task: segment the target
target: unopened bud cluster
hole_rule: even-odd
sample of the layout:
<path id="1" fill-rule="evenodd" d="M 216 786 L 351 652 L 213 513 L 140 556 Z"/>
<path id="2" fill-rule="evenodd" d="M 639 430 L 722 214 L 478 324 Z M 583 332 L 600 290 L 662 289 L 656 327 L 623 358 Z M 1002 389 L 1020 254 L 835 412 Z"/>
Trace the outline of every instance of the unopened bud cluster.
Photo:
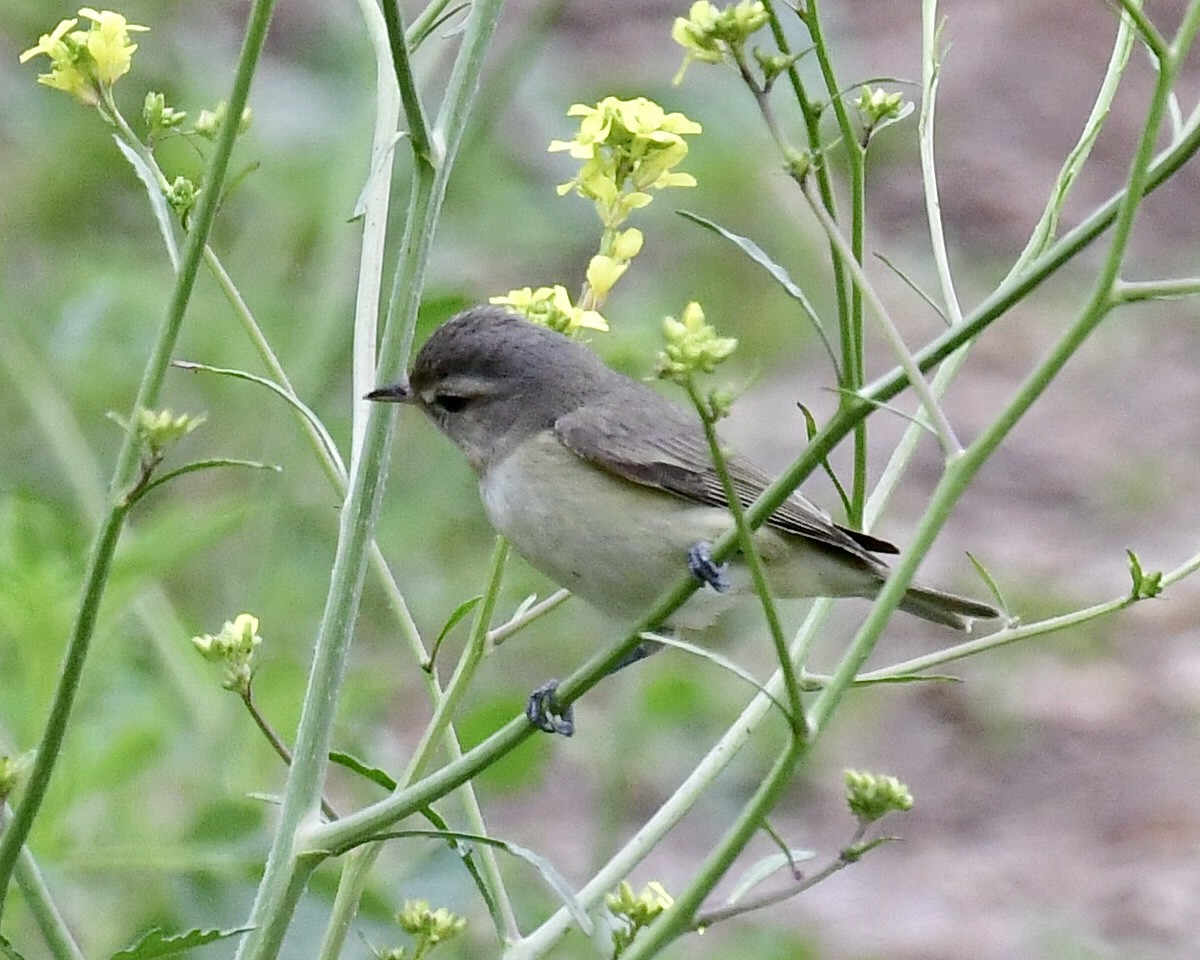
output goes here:
<path id="1" fill-rule="evenodd" d="M 851 813 L 863 824 L 874 822 L 891 812 L 905 812 L 911 809 L 914 803 L 913 797 L 907 786 L 893 776 L 846 770 L 844 776 L 847 793 L 846 798 Z"/>
<path id="2" fill-rule="evenodd" d="M 238 615 L 233 621 L 227 621 L 219 634 L 192 637 L 192 643 L 205 659 L 225 665 L 226 671 L 221 685 L 226 689 L 236 692 L 244 696 L 248 693 L 253 674 L 254 656 L 262 640 L 258 633 L 259 620 L 255 617 L 246 613 Z"/>

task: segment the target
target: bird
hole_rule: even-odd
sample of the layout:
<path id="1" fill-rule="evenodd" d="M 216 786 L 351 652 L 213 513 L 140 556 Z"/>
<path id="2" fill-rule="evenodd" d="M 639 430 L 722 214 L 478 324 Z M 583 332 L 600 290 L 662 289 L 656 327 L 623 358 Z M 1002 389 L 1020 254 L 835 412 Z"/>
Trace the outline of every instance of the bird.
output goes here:
<path id="1" fill-rule="evenodd" d="M 491 524 L 531 566 L 620 623 L 634 625 L 686 568 L 711 588 L 699 590 L 660 626 L 672 631 L 703 631 L 753 587 L 747 565 L 737 553 L 724 566 L 713 565 L 707 549 L 735 525 L 699 414 L 675 404 L 653 388 L 608 367 L 588 345 L 496 305 L 480 305 L 463 311 L 439 326 L 419 350 L 407 380 L 373 389 L 367 399 L 416 405 L 463 453 L 478 477 L 482 503 Z M 894 544 L 838 524 L 798 492 L 793 492 L 753 535 L 771 591 L 779 598 L 875 597 L 889 573 L 879 554 L 898 554 Z M 913 583 L 900 603 L 901 610 L 937 624 L 965 631 L 973 620 L 999 616 L 992 605 Z M 726 466 L 742 507 L 750 505 L 773 478 L 747 457 L 731 451 Z M 556 733 L 561 716 L 535 717 L 532 696 L 530 719 Z M 549 683 L 536 708 L 544 711 L 554 692 Z M 650 642 L 634 652 L 630 661 L 654 651 Z"/>

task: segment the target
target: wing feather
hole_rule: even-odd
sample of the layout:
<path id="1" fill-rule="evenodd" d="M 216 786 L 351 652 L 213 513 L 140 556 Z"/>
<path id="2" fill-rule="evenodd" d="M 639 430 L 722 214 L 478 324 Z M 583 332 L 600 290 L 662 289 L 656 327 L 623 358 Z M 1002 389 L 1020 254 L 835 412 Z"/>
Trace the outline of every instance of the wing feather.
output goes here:
<path id="1" fill-rule="evenodd" d="M 566 414 L 555 422 L 555 431 L 561 442 L 578 456 L 622 478 L 712 506 L 729 507 L 720 479 L 713 467 L 706 438 L 698 420 L 645 387 L 654 402 L 631 403 L 629 397 L 589 404 L 585 409 Z M 883 540 L 838 526 L 824 512 L 795 492 L 771 515 L 767 525 L 876 564 L 869 552 L 896 553 L 896 548 Z M 732 453 L 726 461 L 738 496 L 744 507 L 755 500 L 773 479 L 752 461 Z"/>

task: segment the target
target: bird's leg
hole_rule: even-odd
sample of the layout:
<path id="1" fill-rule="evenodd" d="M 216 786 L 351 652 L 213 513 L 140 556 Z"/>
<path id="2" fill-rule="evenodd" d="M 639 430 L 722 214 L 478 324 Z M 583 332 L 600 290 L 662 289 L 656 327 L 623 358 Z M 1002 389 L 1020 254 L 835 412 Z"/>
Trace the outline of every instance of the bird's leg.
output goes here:
<path id="1" fill-rule="evenodd" d="M 525 710 L 526 716 L 535 727 L 545 732 L 570 737 L 574 732 L 573 706 L 561 707 L 555 694 L 558 684 L 557 680 L 551 679 L 533 691 L 529 697 Z"/>
<path id="2" fill-rule="evenodd" d="M 687 561 L 688 569 L 697 580 L 713 588 L 715 592 L 722 593 L 729 589 L 730 584 L 727 577 L 728 563 L 717 564 L 713 562 L 711 551 L 711 544 L 706 541 L 700 541 L 690 547 L 687 554 Z"/>
<path id="3" fill-rule="evenodd" d="M 528 699 L 525 710 L 526 716 L 535 727 L 545 732 L 571 736 L 574 732 L 573 706 L 569 706 L 564 710 L 558 702 L 555 694 L 558 684 L 558 680 L 549 680 L 533 691 Z M 611 675 L 624 668 L 656 653 L 665 645 L 649 636 L 643 636 L 642 640 L 613 666 L 607 675 Z"/>
<path id="4" fill-rule="evenodd" d="M 620 670 L 652 655 L 662 649 L 664 644 L 643 634 L 641 641 L 616 663 L 608 673 L 609 677 Z"/>

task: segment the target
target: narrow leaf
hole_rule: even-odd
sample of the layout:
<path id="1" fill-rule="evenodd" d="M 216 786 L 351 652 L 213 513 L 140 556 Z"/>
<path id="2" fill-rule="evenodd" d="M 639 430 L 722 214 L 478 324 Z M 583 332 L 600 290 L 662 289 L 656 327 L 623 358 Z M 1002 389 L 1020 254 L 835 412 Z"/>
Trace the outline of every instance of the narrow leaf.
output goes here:
<path id="1" fill-rule="evenodd" d="M 197 362 L 178 360 L 172 362 L 172 366 L 180 369 L 207 372 L 252 382 L 267 388 L 281 397 L 302 415 L 315 432 L 323 448 L 344 479 L 347 475 L 344 463 L 334 441 L 317 415 L 294 394 L 272 380 L 241 370 L 217 367 Z"/>
<path id="2" fill-rule="evenodd" d="M 329 760 L 375 783 L 391 793 L 398 787 L 397 781 L 386 772 L 380 768 L 372 766 L 352 755 L 342 751 L 330 751 Z"/>
<path id="3" fill-rule="evenodd" d="M 759 884 L 778 871 L 784 869 L 794 869 L 794 864 L 812 859 L 816 856 L 815 852 L 808 850 L 791 850 L 784 852 L 776 852 L 752 864 L 737 881 L 726 902 L 731 905 L 737 902 Z"/>
<path id="4" fill-rule="evenodd" d="M 841 501 L 846 515 L 850 516 L 852 512 L 850 498 L 833 469 L 827 457 L 821 457 L 821 467 L 832 482 Z M 811 442 L 818 432 L 816 421 L 810 410 L 802 403 L 796 403 L 801 411 L 805 421 L 808 440 Z"/>
<path id="5" fill-rule="evenodd" d="M 721 236 L 734 244 L 777 281 L 787 294 L 796 300 L 816 331 L 831 361 L 837 380 L 842 381 L 836 354 L 815 309 L 800 287 L 792 280 L 786 270 L 776 262 L 752 240 L 731 231 L 713 221 L 688 211 L 680 210 L 679 215 Z"/>
<path id="6" fill-rule="evenodd" d="M 425 669 L 431 668 L 442 643 L 457 624 L 466 617 L 483 598 L 481 594 L 466 600 L 459 604 L 451 614 L 434 641 Z"/>
<path id="7" fill-rule="evenodd" d="M 503 932 L 505 928 L 504 918 L 476 861 L 473 848 L 470 844 L 460 842 L 451 836 L 448 841 L 450 847 L 457 852 L 470 875 L 491 916 L 497 931 Z M 419 811 L 437 828 L 447 834 L 452 833 L 448 824 L 431 806 L 426 806 Z"/>
<path id="8" fill-rule="evenodd" d="M 196 929 L 178 935 L 165 935 L 160 928 L 151 929 L 138 941 L 129 947 L 114 954 L 111 960 L 152 960 L 158 958 L 171 956 L 224 939 L 240 935 L 250 931 L 253 927 L 241 927 L 225 930 L 212 930 L 204 931 Z"/>
<path id="9" fill-rule="evenodd" d="M 371 835 L 336 851 L 339 855 L 359 844 L 391 839 L 424 838 L 447 840 L 451 838 L 496 847 L 531 864 L 556 894 L 584 933 L 590 936 L 593 926 L 591 920 L 565 879 L 545 858 L 521 846 L 483 835 L 452 831 L 430 830 L 398 830 Z"/>
<path id="10" fill-rule="evenodd" d="M 175 218 L 167 202 L 156 176 L 141 156 L 115 133 L 113 139 L 121 152 L 131 164 L 147 191 L 151 207 L 164 240 L 173 270 L 177 272 L 179 268 L 179 254 L 175 236 Z"/>
<path id="11" fill-rule="evenodd" d="M 770 693 L 762 683 L 746 670 L 731 660 L 715 652 L 674 637 L 646 631 L 641 636 L 670 647 L 676 648 L 709 661 L 734 675 L 753 687 L 776 705 L 785 718 L 791 718 L 785 705 Z"/>
<path id="12" fill-rule="evenodd" d="M 1007 611 L 1008 607 L 997 583 L 990 573 L 976 557 L 968 551 L 967 556 L 977 572 L 980 576 L 994 599 L 1001 610 Z"/>

